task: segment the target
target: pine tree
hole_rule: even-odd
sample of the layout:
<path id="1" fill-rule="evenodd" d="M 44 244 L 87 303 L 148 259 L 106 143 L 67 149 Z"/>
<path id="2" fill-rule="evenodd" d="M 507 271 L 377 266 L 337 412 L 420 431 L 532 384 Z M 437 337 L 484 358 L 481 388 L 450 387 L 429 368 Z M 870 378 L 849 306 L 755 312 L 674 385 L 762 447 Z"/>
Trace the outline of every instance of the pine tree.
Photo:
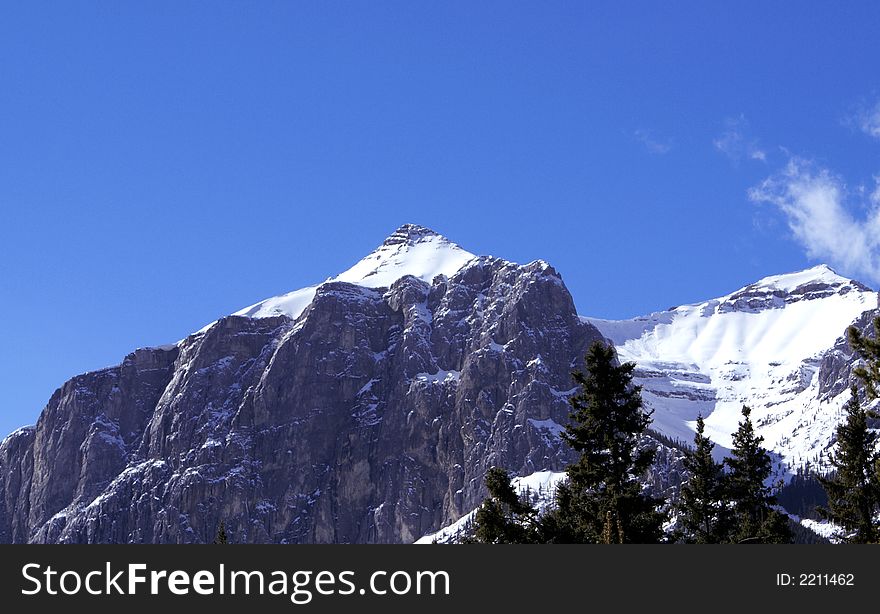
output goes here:
<path id="1" fill-rule="evenodd" d="M 853 386 L 851 399 L 845 407 L 847 414 L 845 422 L 837 428 L 837 452 L 829 457 L 837 475 L 821 480 L 829 498 L 828 508 L 819 511 L 844 529 L 847 541 L 864 542 L 876 542 L 880 536 L 880 526 L 876 520 L 880 485 L 880 455 L 876 450 L 877 434 L 868 429 L 868 419 L 877 419 L 879 415 L 860 406 L 857 389 Z M 847 332 L 848 342 L 862 360 L 862 364 L 855 367 L 852 373 L 862 382 L 868 400 L 873 401 L 880 397 L 880 316 L 873 319 L 874 338 L 866 336 L 856 326 L 850 326 Z"/>
<path id="2" fill-rule="evenodd" d="M 562 437 L 581 457 L 567 468 L 568 480 L 557 489 L 557 508 L 545 517 L 545 528 L 554 541 L 585 543 L 657 543 L 663 536 L 662 524 L 667 516 L 658 509 L 663 501 L 644 494 L 639 479 L 653 462 L 655 451 L 641 446 L 642 438 L 651 421 L 650 414 L 643 409 L 640 387 L 632 385 L 634 362 L 617 365 L 613 348 L 597 341 L 585 357 L 586 372 L 573 372 L 574 381 L 580 386 L 580 393 L 568 399 L 573 410 Z"/>
<path id="3" fill-rule="evenodd" d="M 772 462 L 769 454 L 761 445 L 763 437 L 757 436 L 750 418 L 751 409 L 745 405 L 742 409 L 743 419 L 733 437 L 733 447 L 731 456 L 725 461 L 729 469 L 727 477 L 727 494 L 733 506 L 733 525 L 730 539 L 735 543 L 791 543 L 792 537 L 786 516 L 775 509 L 776 500 L 771 487 L 766 484 L 772 473 Z"/>
<path id="4" fill-rule="evenodd" d="M 228 540 L 224 521 L 221 519 L 218 526 L 217 533 L 216 538 L 215 536 L 214 544 L 228 544 Z"/>
<path id="5" fill-rule="evenodd" d="M 539 543 L 543 541 L 542 532 L 537 510 L 529 501 L 528 495 L 520 496 L 514 489 L 507 471 L 498 467 L 492 467 L 487 472 L 485 480 L 489 495 L 475 514 L 475 540 L 482 543 Z"/>
<path id="6" fill-rule="evenodd" d="M 702 416 L 698 416 L 693 450 L 686 453 L 683 463 L 689 478 L 681 487 L 678 505 L 678 528 L 683 534 L 683 540 L 689 543 L 698 543 L 703 544 L 728 542 L 730 529 L 730 511 L 726 500 L 725 477 L 722 464 L 715 461 L 711 454 L 715 444 L 704 433 L 705 426 Z"/>
<path id="7" fill-rule="evenodd" d="M 831 477 L 819 478 L 828 495 L 828 506 L 819 510 L 821 515 L 843 529 L 843 540 L 852 543 L 875 543 L 880 541 L 880 525 L 876 519 L 880 508 L 880 481 L 878 477 L 877 468 L 880 458 L 875 450 L 878 434 L 868 428 L 868 419 L 873 413 L 865 409 L 860 402 L 857 387 L 851 386 L 851 398 L 845 406 L 846 418 L 836 429 L 837 439 L 836 450 L 829 458 L 834 471 Z"/>

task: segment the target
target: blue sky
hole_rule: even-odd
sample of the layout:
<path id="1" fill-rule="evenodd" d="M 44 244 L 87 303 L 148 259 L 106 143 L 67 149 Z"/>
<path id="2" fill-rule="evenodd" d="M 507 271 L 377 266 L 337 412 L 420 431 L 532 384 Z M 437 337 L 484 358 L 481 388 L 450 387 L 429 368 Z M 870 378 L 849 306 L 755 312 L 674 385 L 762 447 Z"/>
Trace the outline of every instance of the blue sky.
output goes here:
<path id="1" fill-rule="evenodd" d="M 880 195 L 873 175 L 880 173 L 880 46 L 876 35 L 880 6 L 872 2 L 771 3 L 649 2 L 302 2 L 7 2 L 0 12 L 0 296 L 5 325 L 0 354 L 0 433 L 34 421 L 54 389 L 74 374 L 116 363 L 132 348 L 174 341 L 218 317 L 263 298 L 313 283 L 348 268 L 404 221 L 431 226 L 471 251 L 523 262 L 542 257 L 560 270 L 582 314 L 627 317 L 727 293 L 764 275 L 797 270 L 823 261 L 876 287 Z"/>

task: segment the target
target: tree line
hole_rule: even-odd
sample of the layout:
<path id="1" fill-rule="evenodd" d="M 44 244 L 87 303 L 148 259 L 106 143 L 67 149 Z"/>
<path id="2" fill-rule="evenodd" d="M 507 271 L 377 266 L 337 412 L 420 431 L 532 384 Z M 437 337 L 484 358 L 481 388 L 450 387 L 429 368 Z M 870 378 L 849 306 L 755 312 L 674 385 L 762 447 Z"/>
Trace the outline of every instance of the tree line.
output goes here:
<path id="1" fill-rule="evenodd" d="M 502 468 L 492 467 L 484 478 L 489 495 L 477 511 L 471 541 L 486 543 L 696 543 L 712 544 L 791 543 L 794 536 L 788 515 L 778 506 L 776 494 L 782 483 L 772 484 L 773 462 L 752 422 L 750 408 L 744 405 L 730 455 L 719 463 L 712 454 L 715 445 L 706 434 L 703 416 L 698 416 L 693 448 L 686 450 L 683 463 L 687 474 L 674 504 L 645 492 L 641 479 L 654 460 L 655 450 L 642 444 L 653 413 L 643 406 L 640 387 L 633 384 L 634 363 L 617 364 L 613 348 L 597 341 L 585 356 L 584 370 L 572 373 L 580 392 L 570 397 L 570 421 L 560 437 L 579 455 L 566 469 L 566 478 L 557 488 L 554 504 L 543 511 L 513 488 L 510 475 Z M 880 396 L 880 316 L 874 320 L 875 337 L 867 337 L 854 327 L 848 329 L 848 341 L 862 361 L 852 372 L 863 383 L 864 395 L 853 384 L 843 420 L 836 429 L 836 451 L 830 455 L 831 473 L 819 479 L 829 502 L 818 513 L 838 527 L 840 540 L 855 543 L 880 543 L 880 457 L 876 449 L 878 434 L 869 427 L 869 419 L 878 417 L 867 404 Z"/>

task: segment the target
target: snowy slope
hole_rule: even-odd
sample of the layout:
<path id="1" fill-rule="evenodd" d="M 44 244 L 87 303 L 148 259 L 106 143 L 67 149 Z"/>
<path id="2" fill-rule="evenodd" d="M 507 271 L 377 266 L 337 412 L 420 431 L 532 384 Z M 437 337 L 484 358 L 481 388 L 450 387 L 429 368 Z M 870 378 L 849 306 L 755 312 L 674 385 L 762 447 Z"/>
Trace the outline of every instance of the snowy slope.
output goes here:
<path id="1" fill-rule="evenodd" d="M 412 224 L 404 224 L 380 246 L 349 269 L 325 282 L 346 282 L 371 288 L 388 287 L 401 277 L 411 275 L 430 283 L 436 275 L 451 276 L 475 256 L 446 238 L 426 228 Z M 286 315 L 296 319 L 312 301 L 319 286 L 315 285 L 270 298 L 235 312 L 234 315 L 258 318 Z"/>
<path id="2" fill-rule="evenodd" d="M 534 503 L 539 510 L 544 509 L 554 500 L 557 486 L 566 476 L 565 472 L 540 471 L 526 476 L 513 478 L 512 484 L 517 493 L 531 495 Z M 432 534 L 426 535 L 415 542 L 415 544 L 452 543 L 459 541 L 468 531 L 476 516 L 477 508 L 466 514 L 453 523 Z"/>
<path id="3" fill-rule="evenodd" d="M 877 308 L 877 294 L 861 284 L 838 275 L 824 264 L 801 272 L 768 277 L 724 297 L 624 321 L 583 318 L 598 327 L 616 346 L 621 360 L 637 363 L 637 381 L 642 387 L 646 404 L 655 409 L 653 427 L 670 436 L 690 442 L 697 414 L 705 415 L 708 434 L 721 446 L 729 447 L 744 403 L 753 408 L 752 417 L 767 446 L 792 467 L 814 460 L 829 444 L 848 392 L 824 401 L 818 397 L 818 366 L 821 355 L 830 350 L 849 324 L 865 311 Z"/>

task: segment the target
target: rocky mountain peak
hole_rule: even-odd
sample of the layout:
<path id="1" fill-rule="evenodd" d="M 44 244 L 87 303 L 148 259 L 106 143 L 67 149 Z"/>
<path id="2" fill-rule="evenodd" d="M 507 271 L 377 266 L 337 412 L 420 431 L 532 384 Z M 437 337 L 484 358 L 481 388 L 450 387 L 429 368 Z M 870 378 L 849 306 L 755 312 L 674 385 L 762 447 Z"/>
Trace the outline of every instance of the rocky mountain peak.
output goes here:
<path id="1" fill-rule="evenodd" d="M 621 360 L 636 362 L 636 382 L 642 386 L 646 405 L 655 409 L 653 429 L 686 441 L 692 438 L 694 420 L 701 414 L 706 420 L 706 428 L 717 445 L 730 448 L 744 403 L 752 408 L 756 428 L 768 448 L 792 468 L 815 462 L 830 447 L 840 408 L 848 396 L 849 367 L 853 359 L 843 337 L 848 326 L 855 321 L 866 327 L 877 307 L 877 294 L 865 285 L 842 276 L 824 264 L 797 272 L 766 277 L 725 296 L 630 320 L 616 321 L 589 320 L 614 342 Z"/>
<path id="2" fill-rule="evenodd" d="M 393 246 L 402 244 L 413 245 L 430 238 L 436 238 L 451 244 L 450 241 L 432 229 L 416 224 L 406 223 L 402 225 L 386 238 L 382 245 L 385 246 Z"/>
<path id="3" fill-rule="evenodd" d="M 721 299 L 718 309 L 722 312 L 729 311 L 741 311 L 752 312 L 768 309 L 782 308 L 786 305 L 806 300 L 821 299 L 836 295 L 845 295 L 849 293 L 871 293 L 871 289 L 857 281 L 841 276 L 826 264 L 822 264 L 801 271 L 785 274 L 766 277 L 735 292 Z"/>
<path id="4" fill-rule="evenodd" d="M 407 275 L 415 277 L 430 284 L 437 275 L 452 276 L 475 256 L 431 229 L 413 224 L 404 224 L 393 233 L 378 247 L 350 268 L 336 276 L 328 279 L 323 283 L 344 282 L 370 288 L 391 287 L 395 281 Z M 283 295 L 272 297 L 238 311 L 233 314 L 256 318 L 284 315 L 296 319 L 313 300 L 318 284 L 290 292 Z"/>
<path id="5" fill-rule="evenodd" d="M 475 256 L 436 232 L 427 228 L 413 224 L 404 224 L 393 233 L 377 248 L 348 270 L 335 277 L 332 281 L 342 281 L 375 288 L 380 287 L 389 287 L 398 279 L 406 275 L 411 275 L 429 283 L 438 275 L 451 276 Z"/>
<path id="6" fill-rule="evenodd" d="M 791 293 L 796 293 L 801 289 L 807 287 L 829 287 L 842 288 L 846 287 L 866 291 L 871 289 L 859 282 L 840 275 L 826 264 L 821 264 L 804 270 L 785 274 L 766 277 L 745 288 L 760 288 Z"/>
<path id="7" fill-rule="evenodd" d="M 139 350 L 115 367 L 73 378 L 53 396 L 35 428 L 21 431 L 0 445 L 0 542 L 211 542 L 222 519 L 233 543 L 411 542 L 475 508 L 486 495 L 482 477 L 489 466 L 503 466 L 520 475 L 563 469 L 573 458 L 558 436 L 568 418 L 572 368 L 601 335 L 595 327 L 578 319 L 572 298 L 554 269 L 542 261 L 521 265 L 488 256 L 477 257 L 427 228 L 406 224 L 350 269 L 326 281 L 263 302 L 219 320 L 171 347 Z"/>

